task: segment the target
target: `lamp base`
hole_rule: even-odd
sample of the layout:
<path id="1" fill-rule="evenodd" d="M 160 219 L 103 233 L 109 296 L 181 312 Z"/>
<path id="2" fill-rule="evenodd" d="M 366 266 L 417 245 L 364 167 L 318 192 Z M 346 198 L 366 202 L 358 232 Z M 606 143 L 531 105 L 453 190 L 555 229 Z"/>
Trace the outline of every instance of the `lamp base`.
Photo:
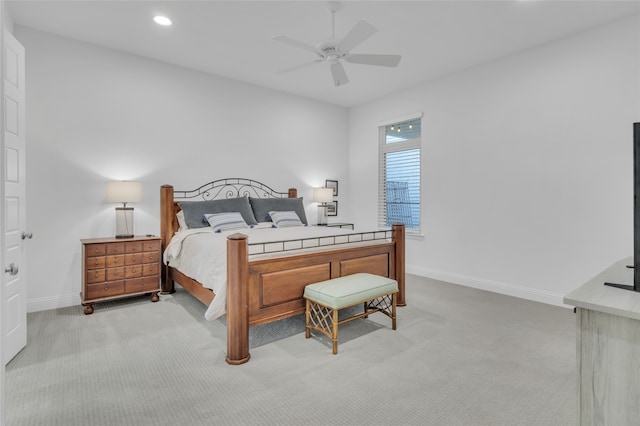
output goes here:
<path id="1" fill-rule="evenodd" d="M 326 226 L 328 222 L 327 221 L 327 206 L 323 203 L 323 204 L 318 206 L 318 216 L 317 225 L 320 226 Z"/>
<path id="2" fill-rule="evenodd" d="M 129 207 L 116 207 L 116 234 L 115 238 L 133 238 L 133 208 Z"/>

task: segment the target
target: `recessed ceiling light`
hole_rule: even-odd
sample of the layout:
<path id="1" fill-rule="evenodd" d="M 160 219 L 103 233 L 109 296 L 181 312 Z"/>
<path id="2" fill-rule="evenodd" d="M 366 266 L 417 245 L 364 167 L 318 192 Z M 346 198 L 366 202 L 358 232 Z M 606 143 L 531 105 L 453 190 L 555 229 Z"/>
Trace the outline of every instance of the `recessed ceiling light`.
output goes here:
<path id="1" fill-rule="evenodd" d="M 172 25 L 172 21 L 168 18 L 164 16 L 158 15 L 153 18 L 153 19 L 158 25 L 165 26 L 170 26 Z"/>

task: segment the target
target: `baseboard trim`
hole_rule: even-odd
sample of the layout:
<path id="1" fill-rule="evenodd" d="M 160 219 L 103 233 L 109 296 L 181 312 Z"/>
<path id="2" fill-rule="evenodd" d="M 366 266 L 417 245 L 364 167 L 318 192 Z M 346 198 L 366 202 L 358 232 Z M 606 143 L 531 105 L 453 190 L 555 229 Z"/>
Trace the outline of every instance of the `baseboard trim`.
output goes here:
<path id="1" fill-rule="evenodd" d="M 562 294 L 524 287 L 491 280 L 476 278 L 427 268 L 413 267 L 407 266 L 406 271 L 408 273 L 450 283 L 474 288 L 524 299 L 547 304 L 568 308 L 573 308 L 563 303 L 564 294 Z"/>
<path id="2" fill-rule="evenodd" d="M 68 294 L 66 295 L 54 296 L 27 300 L 27 312 L 29 313 L 72 306 L 80 304 L 80 296 L 77 294 Z"/>
<path id="3" fill-rule="evenodd" d="M 406 271 L 407 273 L 455 284 L 506 295 L 542 303 L 569 308 L 571 307 L 563 303 L 564 294 L 562 294 L 524 287 L 491 280 L 476 278 L 427 268 L 413 267 L 407 266 Z M 80 304 L 80 297 L 77 293 L 59 296 L 31 299 L 27 301 L 27 312 L 35 312 L 72 306 Z"/>

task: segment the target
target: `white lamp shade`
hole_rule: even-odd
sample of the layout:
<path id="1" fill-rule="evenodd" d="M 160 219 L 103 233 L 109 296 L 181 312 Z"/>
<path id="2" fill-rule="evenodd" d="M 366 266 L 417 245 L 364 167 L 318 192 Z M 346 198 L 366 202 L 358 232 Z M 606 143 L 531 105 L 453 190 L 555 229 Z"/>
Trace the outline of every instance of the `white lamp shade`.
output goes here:
<path id="1" fill-rule="evenodd" d="M 141 200 L 141 182 L 129 181 L 111 181 L 107 183 L 107 202 L 120 202 L 124 203 L 133 202 L 137 202 Z"/>
<path id="2" fill-rule="evenodd" d="M 313 200 L 316 202 L 324 203 L 328 203 L 333 201 L 333 189 L 331 188 L 315 188 L 313 194 Z"/>

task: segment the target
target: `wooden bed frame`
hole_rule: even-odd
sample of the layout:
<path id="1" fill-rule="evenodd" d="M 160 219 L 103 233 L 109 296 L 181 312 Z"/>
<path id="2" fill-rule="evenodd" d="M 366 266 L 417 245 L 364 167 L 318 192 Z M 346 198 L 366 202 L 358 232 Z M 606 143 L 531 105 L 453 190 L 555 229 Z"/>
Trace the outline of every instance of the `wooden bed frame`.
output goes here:
<path id="1" fill-rule="evenodd" d="M 356 246 L 329 246 L 328 250 L 294 254 L 288 253 L 281 257 L 250 260 L 247 235 L 236 233 L 229 236 L 227 242 L 227 298 L 226 305 L 227 337 L 227 363 L 234 365 L 242 364 L 250 360 L 248 328 L 304 313 L 305 305 L 303 297 L 304 287 L 308 284 L 359 272 L 368 272 L 397 280 L 399 289 L 396 306 L 405 306 L 405 240 L 404 225 L 400 224 L 392 226 L 393 239 L 376 244 Z M 163 185 L 160 191 L 161 235 L 164 251 L 178 228 L 176 213 L 180 211 L 179 202 L 238 197 L 247 195 L 260 198 L 297 198 L 297 191 L 294 187 L 285 193 L 275 191 L 263 184 L 249 179 L 234 178 L 214 181 L 192 191 L 175 191 L 172 185 Z M 204 304 L 208 306 L 216 295 L 210 290 L 173 268 L 163 265 L 162 272 L 162 293 L 173 293 L 175 281 Z"/>

